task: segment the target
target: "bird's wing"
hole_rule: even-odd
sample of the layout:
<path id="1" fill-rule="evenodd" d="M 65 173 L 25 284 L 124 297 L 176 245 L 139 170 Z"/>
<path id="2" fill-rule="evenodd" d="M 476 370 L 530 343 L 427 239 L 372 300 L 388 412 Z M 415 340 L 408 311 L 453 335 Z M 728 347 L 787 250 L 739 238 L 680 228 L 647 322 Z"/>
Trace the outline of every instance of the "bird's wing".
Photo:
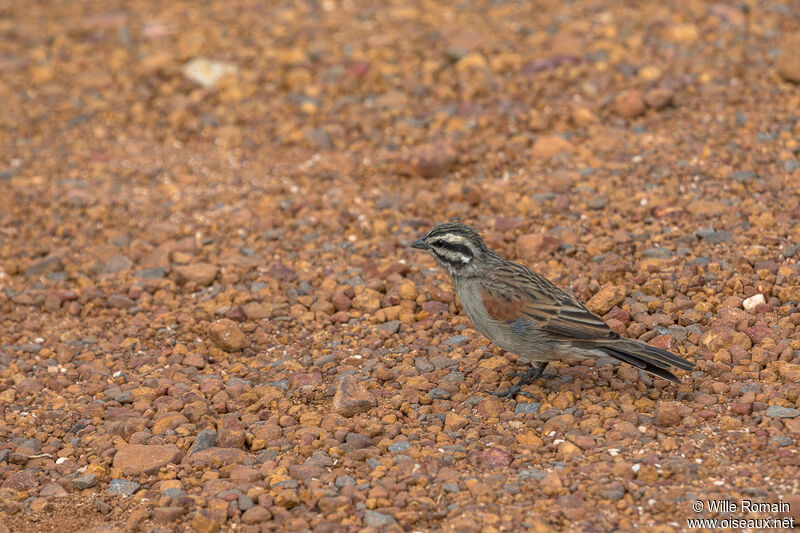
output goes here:
<path id="1" fill-rule="evenodd" d="M 480 292 L 483 304 L 491 318 L 499 322 L 529 321 L 535 326 L 553 336 L 554 340 L 583 341 L 590 345 L 596 342 L 606 342 L 619 339 L 619 335 L 612 331 L 604 321 L 571 296 L 545 278 L 521 265 L 511 264 L 497 269 L 493 272 L 490 281 Z"/>

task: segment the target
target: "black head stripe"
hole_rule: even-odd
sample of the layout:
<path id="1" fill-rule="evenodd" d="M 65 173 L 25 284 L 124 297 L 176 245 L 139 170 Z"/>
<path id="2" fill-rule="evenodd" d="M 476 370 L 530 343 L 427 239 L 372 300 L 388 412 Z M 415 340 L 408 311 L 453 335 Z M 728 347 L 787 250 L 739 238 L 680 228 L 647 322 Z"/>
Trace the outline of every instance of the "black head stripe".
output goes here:
<path id="1" fill-rule="evenodd" d="M 464 255 L 471 260 L 475 256 L 472 250 L 469 246 L 465 244 L 455 243 L 450 242 L 443 239 L 439 239 L 431 242 L 430 243 L 431 246 L 440 248 Z"/>

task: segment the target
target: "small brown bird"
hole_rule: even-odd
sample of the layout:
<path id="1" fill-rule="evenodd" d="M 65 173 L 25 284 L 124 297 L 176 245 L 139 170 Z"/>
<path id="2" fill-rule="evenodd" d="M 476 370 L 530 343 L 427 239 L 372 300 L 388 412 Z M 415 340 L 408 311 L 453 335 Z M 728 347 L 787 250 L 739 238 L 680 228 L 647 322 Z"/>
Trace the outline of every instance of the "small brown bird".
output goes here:
<path id="1" fill-rule="evenodd" d="M 493 393 L 505 399 L 521 392 L 521 387 L 540 377 L 549 361 L 565 357 L 594 358 L 609 356 L 625 362 L 661 378 L 678 383 L 678 378 L 668 370 L 673 367 L 685 370 L 693 370 L 694 364 L 667 351 L 633 340 L 621 338 L 599 317 L 574 298 L 545 278 L 523 265 L 503 259 L 486 245 L 475 229 L 460 223 L 444 223 L 436 226 L 410 246 L 430 252 L 451 277 L 462 306 L 476 329 L 501 348 L 530 361 L 533 366 L 514 386 L 505 391 Z"/>

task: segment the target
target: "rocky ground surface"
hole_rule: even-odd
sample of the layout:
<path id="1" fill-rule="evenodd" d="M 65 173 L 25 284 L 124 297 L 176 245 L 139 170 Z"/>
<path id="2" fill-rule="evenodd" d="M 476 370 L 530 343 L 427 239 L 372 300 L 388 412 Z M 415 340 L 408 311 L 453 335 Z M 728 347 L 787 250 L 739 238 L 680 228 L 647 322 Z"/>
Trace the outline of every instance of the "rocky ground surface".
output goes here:
<path id="1" fill-rule="evenodd" d="M 793 518 L 800 519 L 800 268 L 800 34 L 800 6 L 791 0 L 722 2 L 390 2 L 117 2 L 0 2 L 0 353 L 0 531 L 419 531 L 682 530 L 687 518 L 716 515 L 690 507 L 695 498 L 789 502 Z M 431 258 L 406 247 L 433 223 L 455 217 L 475 225 L 504 256 L 521 260 L 571 290 L 621 334 L 672 350 L 698 365 L 675 386 L 609 360 L 554 363 L 555 377 L 526 387 L 538 397 L 503 401 L 487 393 L 509 385 L 508 373 L 525 368 L 478 334 L 461 311 L 448 280 Z"/>

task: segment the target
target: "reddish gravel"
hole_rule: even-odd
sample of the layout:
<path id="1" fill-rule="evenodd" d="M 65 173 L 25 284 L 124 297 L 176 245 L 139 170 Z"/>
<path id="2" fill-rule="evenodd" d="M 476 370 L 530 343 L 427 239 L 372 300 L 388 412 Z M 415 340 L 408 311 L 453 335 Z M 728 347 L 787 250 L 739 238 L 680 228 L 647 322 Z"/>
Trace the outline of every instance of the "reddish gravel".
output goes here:
<path id="1" fill-rule="evenodd" d="M 800 521 L 800 454 L 800 163 L 800 9 L 796 2 L 497 2 L 376 4 L 367 2 L 117 2 L 0 2 L 0 308 L 0 531 L 522 531 L 684 530 L 688 518 L 726 515 L 691 509 L 694 499 L 790 503 L 789 515 Z M 540 398 L 503 401 L 487 393 L 508 386 L 507 373 L 524 368 L 471 328 L 444 273 L 426 256 L 407 247 L 433 223 L 456 217 L 477 227 L 502 255 L 525 262 L 587 302 L 616 332 L 674 351 L 698 365 L 675 386 L 609 360 L 555 362 L 556 377 L 526 387 Z M 740 519 L 781 515 L 738 513 Z"/>

